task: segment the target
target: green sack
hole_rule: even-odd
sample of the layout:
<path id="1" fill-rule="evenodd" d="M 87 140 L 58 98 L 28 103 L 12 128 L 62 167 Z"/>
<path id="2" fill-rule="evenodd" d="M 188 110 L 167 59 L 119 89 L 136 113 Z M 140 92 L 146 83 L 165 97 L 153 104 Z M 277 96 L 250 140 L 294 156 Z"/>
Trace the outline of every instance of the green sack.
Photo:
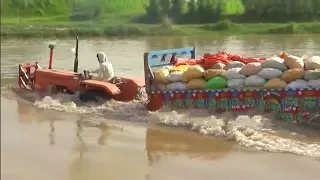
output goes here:
<path id="1" fill-rule="evenodd" d="M 211 79 L 207 81 L 205 85 L 206 89 L 222 89 L 227 87 L 227 80 L 224 78 L 220 76 L 216 76 L 218 77 L 211 78 Z"/>

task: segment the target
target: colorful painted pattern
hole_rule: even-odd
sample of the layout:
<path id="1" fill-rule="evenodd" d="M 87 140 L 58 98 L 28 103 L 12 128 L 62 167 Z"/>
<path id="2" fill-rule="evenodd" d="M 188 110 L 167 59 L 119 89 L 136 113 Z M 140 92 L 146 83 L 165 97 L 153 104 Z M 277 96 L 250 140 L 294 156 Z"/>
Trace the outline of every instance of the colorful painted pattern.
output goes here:
<path id="1" fill-rule="evenodd" d="M 217 113 L 233 111 L 261 110 L 266 113 L 275 113 L 278 118 L 296 123 L 320 124 L 320 89 L 302 90 L 304 89 L 255 89 L 253 90 L 215 90 L 183 91 L 178 91 L 152 92 L 152 96 L 161 96 L 164 102 L 164 104 L 173 108 L 194 108 L 209 109 Z"/>

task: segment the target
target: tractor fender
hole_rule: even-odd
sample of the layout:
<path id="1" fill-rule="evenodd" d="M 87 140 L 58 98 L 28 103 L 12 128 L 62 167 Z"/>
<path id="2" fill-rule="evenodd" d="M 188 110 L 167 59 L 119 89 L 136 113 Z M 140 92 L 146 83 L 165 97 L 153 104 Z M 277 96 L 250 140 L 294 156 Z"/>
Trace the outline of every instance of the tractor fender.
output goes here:
<path id="1" fill-rule="evenodd" d="M 84 89 L 85 91 L 99 89 L 105 90 L 104 91 L 112 96 L 113 96 L 117 95 L 121 93 L 120 89 L 114 84 L 102 81 L 92 80 L 82 80 L 80 84 Z"/>

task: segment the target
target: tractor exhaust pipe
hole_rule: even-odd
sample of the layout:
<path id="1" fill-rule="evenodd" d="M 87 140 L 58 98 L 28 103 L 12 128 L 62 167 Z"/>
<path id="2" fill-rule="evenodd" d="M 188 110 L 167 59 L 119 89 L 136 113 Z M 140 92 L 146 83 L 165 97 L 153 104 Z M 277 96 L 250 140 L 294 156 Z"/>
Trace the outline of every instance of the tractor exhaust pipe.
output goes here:
<path id="1" fill-rule="evenodd" d="M 78 42 L 79 40 L 77 35 L 76 40 L 76 44 L 75 53 L 74 68 L 74 72 L 77 73 L 78 71 Z"/>
<path id="2" fill-rule="evenodd" d="M 49 64 L 48 69 L 52 69 L 52 66 L 53 54 L 54 45 L 51 44 L 49 45 L 50 51 Z"/>

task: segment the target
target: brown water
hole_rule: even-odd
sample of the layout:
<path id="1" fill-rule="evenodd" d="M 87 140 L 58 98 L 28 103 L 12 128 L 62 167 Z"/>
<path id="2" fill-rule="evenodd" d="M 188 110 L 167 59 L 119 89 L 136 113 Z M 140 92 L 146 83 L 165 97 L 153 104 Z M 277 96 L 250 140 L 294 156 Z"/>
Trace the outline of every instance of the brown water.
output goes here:
<path id="1" fill-rule="evenodd" d="M 37 101 L 28 101 L 12 93 L 7 86 L 13 86 L 15 82 L 17 64 L 38 61 L 42 67 L 47 66 L 48 52 L 47 44 L 56 43 L 53 68 L 71 70 L 73 66 L 73 54 L 71 50 L 74 46 L 74 41 L 69 39 L 6 39 L 1 41 L 1 80 L 2 84 L 1 103 L 1 178 L 5 180 L 30 180 L 51 179 L 55 180 L 114 179 L 210 179 L 214 178 L 231 179 L 319 179 L 320 157 L 320 130 L 316 127 L 303 127 L 263 118 L 258 116 L 251 119 L 242 117 L 226 122 L 218 117 L 210 116 L 201 111 L 191 111 L 150 113 L 145 111 L 143 103 L 138 101 L 129 103 L 109 102 L 101 106 L 93 105 L 80 106 L 75 96 L 61 95 L 39 99 L 33 94 L 22 94 Z M 205 38 L 191 37 L 187 38 L 173 37 L 126 39 L 93 39 L 80 41 L 80 69 L 96 69 L 95 53 L 103 50 L 112 62 L 118 75 L 143 77 L 142 53 L 151 49 L 176 48 L 196 45 L 198 54 L 223 50 L 244 55 L 259 56 L 270 56 L 283 50 L 299 55 L 318 55 L 320 48 L 320 35 L 288 36 L 269 36 L 244 36 Z"/>

